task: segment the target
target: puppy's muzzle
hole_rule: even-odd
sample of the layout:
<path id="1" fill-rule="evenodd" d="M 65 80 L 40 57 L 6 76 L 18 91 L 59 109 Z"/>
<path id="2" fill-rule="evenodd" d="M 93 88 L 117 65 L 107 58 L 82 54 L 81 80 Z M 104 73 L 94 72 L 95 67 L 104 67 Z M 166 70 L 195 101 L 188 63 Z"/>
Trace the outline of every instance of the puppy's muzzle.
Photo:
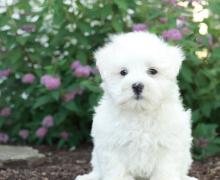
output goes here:
<path id="1" fill-rule="evenodd" d="M 132 88 L 134 93 L 135 93 L 135 95 L 139 96 L 143 91 L 144 87 L 143 83 L 138 83 L 140 82 L 132 84 Z"/>

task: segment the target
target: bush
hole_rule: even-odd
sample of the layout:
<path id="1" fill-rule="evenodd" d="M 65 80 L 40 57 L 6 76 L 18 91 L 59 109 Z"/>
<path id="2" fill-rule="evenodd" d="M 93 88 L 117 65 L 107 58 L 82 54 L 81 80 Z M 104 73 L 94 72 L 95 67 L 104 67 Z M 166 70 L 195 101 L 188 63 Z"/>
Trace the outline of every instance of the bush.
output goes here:
<path id="1" fill-rule="evenodd" d="M 210 2 L 195 0 L 177 1 L 173 0 L 137 1 L 114 0 L 106 3 L 100 0 L 94 1 L 73 1 L 68 0 L 58 1 L 30 0 L 30 1 L 17 0 L 5 7 L 3 0 L 0 10 L 0 50 L 1 54 L 0 59 L 0 130 L 0 143 L 12 142 L 35 143 L 46 143 L 51 144 L 56 143 L 60 146 L 66 145 L 71 146 L 76 145 L 83 141 L 88 141 L 93 109 L 101 93 L 99 86 L 100 78 L 94 64 L 92 52 L 104 43 L 109 34 L 130 31 L 143 31 L 148 30 L 162 36 L 172 44 L 177 44 L 182 47 L 186 53 L 186 59 L 179 77 L 181 90 L 186 106 L 193 109 L 193 125 L 195 141 L 195 146 L 194 150 L 196 158 L 202 158 L 220 152 L 220 139 L 218 135 L 220 124 L 220 92 L 220 85 L 219 81 L 220 71 L 219 21 L 220 3 L 216 0 Z M 207 17 L 199 19 L 192 16 L 196 13 Z M 208 9 L 210 10 L 210 17 L 206 16 Z M 205 32 L 208 26 L 208 33 Z"/>

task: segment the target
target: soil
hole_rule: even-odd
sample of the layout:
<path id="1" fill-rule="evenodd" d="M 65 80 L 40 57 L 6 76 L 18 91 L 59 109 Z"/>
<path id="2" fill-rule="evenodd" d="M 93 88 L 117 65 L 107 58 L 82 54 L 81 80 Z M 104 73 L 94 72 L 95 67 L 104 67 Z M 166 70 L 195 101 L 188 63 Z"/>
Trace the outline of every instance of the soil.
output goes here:
<path id="1" fill-rule="evenodd" d="M 72 151 L 67 150 L 58 150 L 54 148 L 48 147 L 42 147 L 38 148 L 40 152 L 45 154 L 47 156 L 41 159 L 24 161 L 18 161 L 8 162 L 0 165 L 0 180 L 73 180 L 79 174 L 87 173 L 90 169 L 89 160 L 90 160 L 91 146 L 85 145 Z M 196 177 L 200 180 L 220 180 L 220 155 L 208 159 L 204 161 L 194 162 L 190 174 Z"/>

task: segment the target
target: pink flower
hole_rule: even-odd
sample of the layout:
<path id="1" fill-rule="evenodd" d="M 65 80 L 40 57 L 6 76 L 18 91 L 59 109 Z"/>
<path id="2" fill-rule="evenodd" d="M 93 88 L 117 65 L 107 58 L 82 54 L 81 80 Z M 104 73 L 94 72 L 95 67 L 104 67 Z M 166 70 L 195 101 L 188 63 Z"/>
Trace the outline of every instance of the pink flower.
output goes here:
<path id="1" fill-rule="evenodd" d="M 64 131 L 60 133 L 60 138 L 62 138 L 64 140 L 68 140 L 69 136 L 69 133 L 65 131 Z"/>
<path id="2" fill-rule="evenodd" d="M 54 124 L 54 118 L 50 115 L 49 115 L 45 117 L 44 118 L 42 122 L 42 126 L 48 128 L 52 127 Z"/>
<path id="3" fill-rule="evenodd" d="M 63 96 L 63 100 L 66 102 L 68 102 L 74 99 L 77 93 L 76 91 L 72 91 L 70 92 L 69 92 Z"/>
<path id="4" fill-rule="evenodd" d="M 48 131 L 48 129 L 44 127 L 39 127 L 41 128 L 38 128 L 36 132 L 36 136 L 41 139 L 43 139 L 46 135 Z"/>
<path id="5" fill-rule="evenodd" d="M 168 21 L 168 19 L 164 17 L 161 17 L 159 20 L 161 24 L 166 24 Z"/>
<path id="6" fill-rule="evenodd" d="M 87 77 L 91 74 L 91 70 L 92 70 L 90 66 L 79 66 L 79 67 L 75 69 L 74 74 L 76 77 Z"/>
<path id="7" fill-rule="evenodd" d="M 7 143 L 9 140 L 9 136 L 5 133 L 0 132 L 0 143 Z"/>
<path id="8" fill-rule="evenodd" d="M 167 31 L 164 31 L 162 35 L 165 40 L 176 40 L 177 41 L 182 39 L 183 37 L 181 32 L 177 29 L 171 29 Z"/>
<path id="9" fill-rule="evenodd" d="M 24 129 L 19 131 L 19 136 L 24 140 L 26 140 L 27 139 L 29 135 L 29 131 Z"/>
<path id="10" fill-rule="evenodd" d="M 132 30 L 135 31 L 146 31 L 148 28 L 146 24 L 140 23 L 139 24 L 135 24 L 132 26 Z"/>
<path id="11" fill-rule="evenodd" d="M 11 69 L 5 69 L 7 70 L 0 71 L 0 79 L 6 77 L 8 77 L 11 73 Z"/>
<path id="12" fill-rule="evenodd" d="M 71 67 L 71 69 L 76 69 L 80 67 L 81 65 L 80 61 L 79 60 L 75 60 L 77 61 L 72 62 Z"/>
<path id="13" fill-rule="evenodd" d="M 44 75 L 41 79 L 41 84 L 42 84 L 49 90 L 54 90 L 59 88 L 61 84 L 60 78 L 49 75 Z"/>
<path id="14" fill-rule="evenodd" d="M 0 116 L 5 117 L 7 117 L 11 115 L 11 108 L 10 107 L 6 107 L 0 110 Z"/>
<path id="15" fill-rule="evenodd" d="M 22 82 L 25 84 L 32 84 L 34 82 L 35 78 L 35 76 L 33 74 L 29 73 L 27 74 L 25 74 L 22 78 Z"/>

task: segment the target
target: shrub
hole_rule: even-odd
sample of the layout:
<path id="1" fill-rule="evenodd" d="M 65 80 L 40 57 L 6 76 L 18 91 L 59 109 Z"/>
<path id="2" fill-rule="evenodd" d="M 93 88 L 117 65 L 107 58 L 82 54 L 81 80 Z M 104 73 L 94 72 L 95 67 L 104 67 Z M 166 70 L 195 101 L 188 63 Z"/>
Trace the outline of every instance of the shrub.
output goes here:
<path id="1" fill-rule="evenodd" d="M 220 150 L 220 139 L 218 135 L 220 124 L 218 120 L 220 112 L 220 89 L 219 80 L 220 72 L 219 21 L 220 3 L 216 0 L 209 2 L 197 0 L 173 1 L 174 0 L 136 1 L 114 0 L 107 3 L 101 0 L 93 1 L 55 1 L 33 0 L 27 1 L 17 0 L 5 6 L 3 0 L 0 9 L 0 89 L 0 143 L 12 142 L 43 143 L 73 146 L 83 141 L 88 141 L 93 109 L 101 93 L 99 86 L 100 78 L 94 64 L 92 52 L 104 43 L 109 34 L 125 31 L 149 31 L 160 35 L 172 44 L 177 44 L 182 47 L 186 53 L 186 59 L 179 77 L 181 90 L 186 107 L 192 108 L 195 143 L 194 153 L 196 158 L 202 158 L 214 154 Z M 206 17 L 195 17 L 198 13 Z M 210 17 L 206 15 L 210 9 Z M 208 33 L 205 31 L 208 26 Z"/>

